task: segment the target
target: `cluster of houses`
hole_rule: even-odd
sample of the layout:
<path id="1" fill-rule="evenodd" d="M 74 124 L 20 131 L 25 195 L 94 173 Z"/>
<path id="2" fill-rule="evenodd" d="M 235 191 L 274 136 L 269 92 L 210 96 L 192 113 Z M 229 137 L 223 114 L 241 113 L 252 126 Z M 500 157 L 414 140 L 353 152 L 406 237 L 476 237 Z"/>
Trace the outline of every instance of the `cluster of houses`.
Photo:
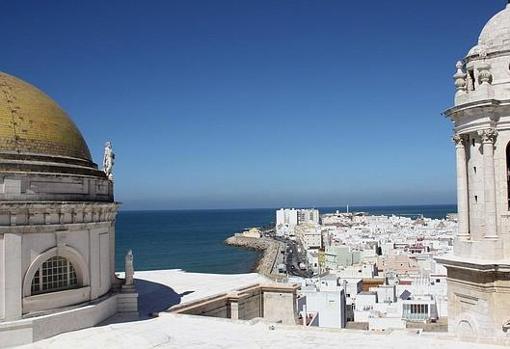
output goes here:
<path id="1" fill-rule="evenodd" d="M 277 211 L 277 234 L 295 240 L 306 253 L 309 268 L 313 270 L 315 276 L 309 279 L 289 276 L 289 281 L 301 284 L 298 301 L 298 307 L 304 325 L 331 328 L 354 328 L 381 331 L 392 329 L 402 329 L 407 327 L 442 326 L 442 320 L 447 317 L 446 269 L 435 261 L 435 257 L 444 255 L 451 251 L 457 228 L 456 216 L 451 215 L 444 219 L 433 219 L 421 217 L 377 216 L 360 213 L 334 213 L 320 216 L 318 210 L 281 210 Z M 306 213 L 298 215 L 300 211 Z"/>

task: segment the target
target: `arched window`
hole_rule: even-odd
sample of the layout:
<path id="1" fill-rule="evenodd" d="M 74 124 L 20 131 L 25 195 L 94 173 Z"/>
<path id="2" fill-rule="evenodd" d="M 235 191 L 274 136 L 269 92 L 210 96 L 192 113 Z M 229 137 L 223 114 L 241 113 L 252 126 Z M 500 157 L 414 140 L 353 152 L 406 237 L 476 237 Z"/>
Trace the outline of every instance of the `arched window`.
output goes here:
<path id="1" fill-rule="evenodd" d="M 44 262 L 36 272 L 32 281 L 31 288 L 31 295 L 53 292 L 78 287 L 78 281 L 74 267 L 67 259 L 59 256 L 54 256 Z"/>

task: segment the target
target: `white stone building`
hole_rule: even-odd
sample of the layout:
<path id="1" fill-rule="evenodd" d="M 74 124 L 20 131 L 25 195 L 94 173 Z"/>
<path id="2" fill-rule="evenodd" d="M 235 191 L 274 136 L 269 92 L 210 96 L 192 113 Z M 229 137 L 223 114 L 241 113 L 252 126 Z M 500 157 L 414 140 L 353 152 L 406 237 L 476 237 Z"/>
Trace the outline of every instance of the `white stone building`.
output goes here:
<path id="1" fill-rule="evenodd" d="M 310 290 L 302 292 L 303 296 L 305 297 L 306 311 L 309 312 L 317 313 L 318 321 L 318 327 L 327 328 L 345 328 L 346 320 L 345 291 L 341 288 L 337 288 L 337 290 L 323 291 L 310 291 Z"/>
<path id="2" fill-rule="evenodd" d="M 298 222 L 298 215 L 296 209 L 285 209 L 281 209 L 276 211 L 276 236 L 289 236 L 294 235 L 294 229 Z"/>
<path id="3" fill-rule="evenodd" d="M 313 223 L 305 223 L 298 225 L 295 229 L 295 235 L 298 240 L 306 250 L 313 249 L 318 249 L 322 247 L 322 231 L 320 225 Z"/>
<path id="4" fill-rule="evenodd" d="M 320 221 L 320 217 L 318 209 L 285 209 L 283 208 L 276 211 L 276 236 L 294 236 L 296 226 L 303 224 L 314 224 L 318 225 Z"/>
<path id="5" fill-rule="evenodd" d="M 509 300 L 510 280 L 510 93 L 510 4 L 486 24 L 479 37 L 477 45 L 472 48 L 464 59 L 457 63 L 457 71 L 454 75 L 456 90 L 454 107 L 444 113 L 454 122 L 457 164 L 458 232 L 453 255 L 439 259 L 448 269 L 449 330 L 462 336 L 471 337 L 503 338 L 507 336 L 510 328 Z"/>
<path id="6" fill-rule="evenodd" d="M 121 283 L 115 276 L 115 222 L 118 204 L 114 202 L 111 165 L 106 173 L 98 169 L 80 132 L 65 112 L 52 100 L 37 88 L 7 74 L 0 73 L 0 347 L 29 342 L 67 331 L 91 326 L 116 313 L 122 303 L 136 312 L 136 294 L 132 292 L 131 302 L 125 296 L 121 302 L 114 291 L 119 289 Z M 112 165 L 113 155 L 107 155 L 105 163 Z"/>

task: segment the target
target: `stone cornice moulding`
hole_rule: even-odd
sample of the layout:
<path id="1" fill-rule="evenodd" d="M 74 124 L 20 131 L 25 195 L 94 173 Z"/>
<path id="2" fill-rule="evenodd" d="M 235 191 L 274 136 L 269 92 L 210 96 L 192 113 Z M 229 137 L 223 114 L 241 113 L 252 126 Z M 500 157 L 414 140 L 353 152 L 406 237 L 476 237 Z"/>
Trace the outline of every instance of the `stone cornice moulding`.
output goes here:
<path id="1" fill-rule="evenodd" d="M 476 114 L 480 113 L 479 109 L 483 109 L 483 112 L 489 114 L 494 113 L 496 107 L 503 107 L 507 106 L 510 107 L 510 99 L 506 100 L 488 99 L 484 99 L 486 100 L 481 100 L 470 102 L 449 108 L 442 113 L 445 117 L 455 120 L 455 119 L 459 113 L 474 109 Z"/>
<path id="2" fill-rule="evenodd" d="M 0 234 L 13 233 L 27 234 L 48 233 L 55 233 L 55 231 L 68 231 L 66 232 L 80 231 L 98 228 L 110 228 L 115 225 L 116 219 L 109 221 L 96 222 L 78 223 L 55 224 L 39 225 L 27 225 L 5 226 L 0 226 Z"/>
<path id="3" fill-rule="evenodd" d="M 450 255 L 448 256 L 438 257 L 434 258 L 438 263 L 442 264 L 447 267 L 455 267 L 460 269 L 476 271 L 489 272 L 510 272 L 510 260 L 498 261 L 485 260 L 467 259 L 456 256 Z"/>
<path id="4" fill-rule="evenodd" d="M 485 57 L 481 57 L 479 53 L 474 53 L 470 55 L 467 56 L 462 62 L 467 65 L 468 64 L 472 62 L 479 61 L 489 60 L 493 58 L 505 57 L 510 56 L 510 50 L 503 50 L 505 51 L 487 52 L 486 53 Z"/>
<path id="5" fill-rule="evenodd" d="M 4 223 L 0 225 L 0 232 L 5 231 L 5 228 L 11 228 L 16 226 L 23 227 L 28 230 L 34 227 L 48 226 L 59 227 L 76 224 L 103 223 L 101 222 L 111 223 L 115 222 L 118 211 L 119 203 L 113 203 L 49 203 L 48 204 L 36 203 L 32 204 L 11 202 L 12 203 L 0 203 L 0 217 Z"/>

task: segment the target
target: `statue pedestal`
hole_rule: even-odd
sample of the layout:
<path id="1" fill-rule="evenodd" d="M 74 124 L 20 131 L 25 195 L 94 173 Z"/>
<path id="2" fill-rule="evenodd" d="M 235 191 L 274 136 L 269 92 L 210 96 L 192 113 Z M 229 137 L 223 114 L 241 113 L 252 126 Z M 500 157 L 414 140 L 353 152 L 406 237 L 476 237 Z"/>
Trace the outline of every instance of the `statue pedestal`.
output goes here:
<path id="1" fill-rule="evenodd" d="M 121 292 L 118 296 L 118 312 L 138 312 L 138 294 L 134 285 L 122 285 Z"/>

